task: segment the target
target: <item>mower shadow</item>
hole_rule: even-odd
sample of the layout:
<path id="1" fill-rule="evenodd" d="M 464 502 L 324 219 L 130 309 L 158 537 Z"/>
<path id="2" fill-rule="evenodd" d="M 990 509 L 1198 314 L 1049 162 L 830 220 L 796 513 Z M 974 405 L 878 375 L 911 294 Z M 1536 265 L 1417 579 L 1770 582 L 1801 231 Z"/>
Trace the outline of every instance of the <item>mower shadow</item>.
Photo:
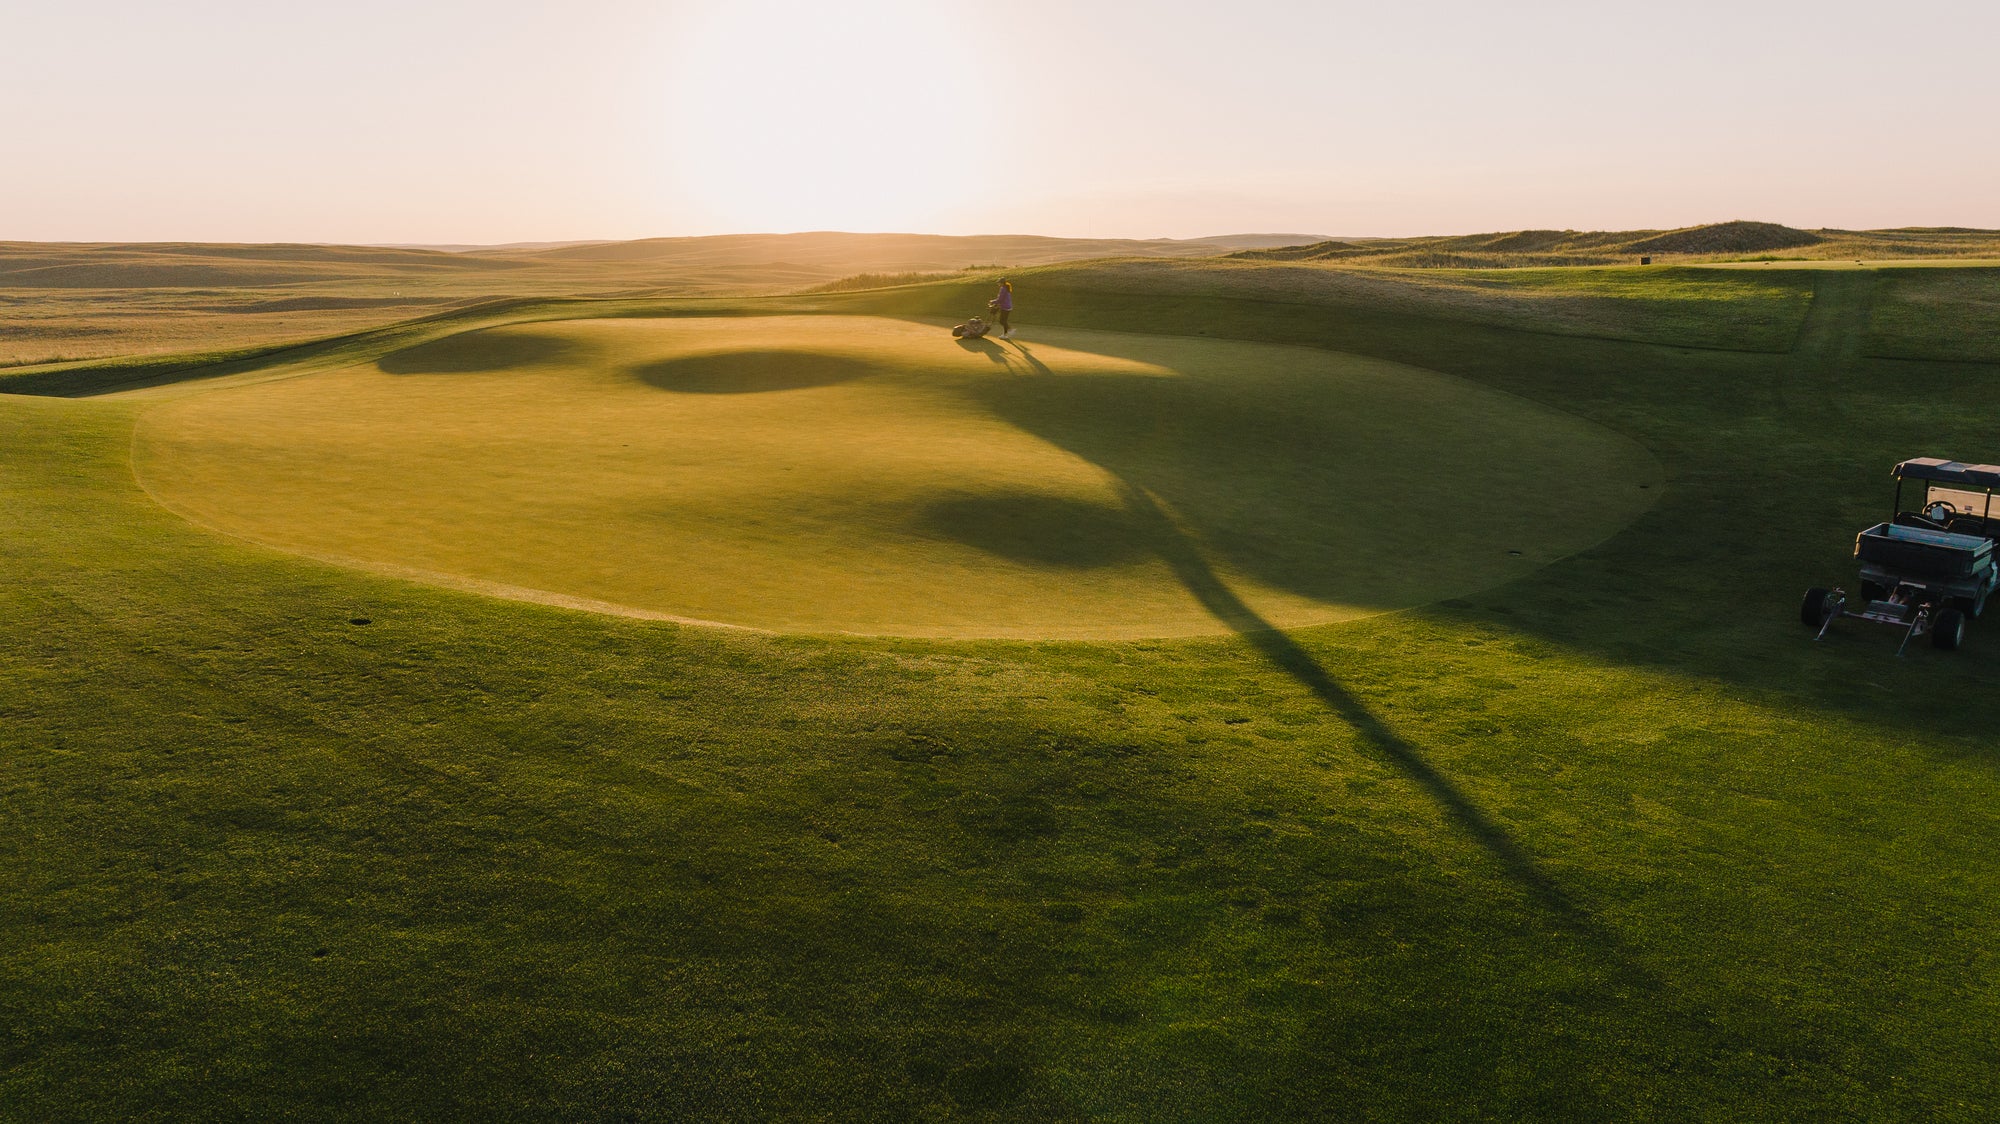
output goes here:
<path id="1" fill-rule="evenodd" d="M 1006 365 L 1010 362 L 1006 349 L 990 339 L 981 337 L 974 339 L 958 338 L 954 341 L 964 351 L 982 354 L 997 364 Z"/>

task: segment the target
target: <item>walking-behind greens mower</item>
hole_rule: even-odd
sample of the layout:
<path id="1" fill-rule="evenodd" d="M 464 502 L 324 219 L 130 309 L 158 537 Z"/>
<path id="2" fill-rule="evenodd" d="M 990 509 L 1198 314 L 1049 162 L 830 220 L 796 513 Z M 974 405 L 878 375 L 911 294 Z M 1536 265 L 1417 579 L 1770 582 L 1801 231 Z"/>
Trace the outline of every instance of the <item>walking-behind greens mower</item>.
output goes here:
<path id="1" fill-rule="evenodd" d="M 1994 490 L 2000 487 L 2000 465 L 1971 465 L 1934 458 L 1916 458 L 1895 465 L 1896 493 L 1891 520 L 1865 529 L 1857 536 L 1855 554 L 1859 564 L 1859 608 L 1848 608 L 1848 595 L 1843 589 L 1811 588 L 1801 604 L 1801 621 L 1822 639 L 1835 620 L 1845 617 L 1894 626 L 1905 630 L 1899 656 L 1913 638 L 1929 635 L 1934 648 L 1953 651 L 1961 645 L 1968 620 L 1979 618 L 2000 577 L 1993 556 L 1996 537 L 2000 537 L 2000 516 L 1994 510 Z M 1908 511 L 1903 508 L 1904 484 L 1913 480 L 1923 486 L 1921 505 Z"/>

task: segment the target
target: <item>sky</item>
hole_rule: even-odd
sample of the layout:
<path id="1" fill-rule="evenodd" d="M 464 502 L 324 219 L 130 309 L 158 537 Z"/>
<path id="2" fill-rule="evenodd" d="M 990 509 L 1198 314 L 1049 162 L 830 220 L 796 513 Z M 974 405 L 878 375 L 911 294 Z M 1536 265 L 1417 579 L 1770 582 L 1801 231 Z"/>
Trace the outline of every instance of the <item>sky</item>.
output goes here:
<path id="1" fill-rule="evenodd" d="M 338 4 L 274 0 L 1 0 L 0 240 L 489 243 L 822 229 L 1179 238 L 1243 232 L 1405 236 L 1537 228 L 1667 228 L 1740 218 L 1811 227 L 2000 226 L 2000 5 L 1989 0 L 1652 2 L 1179 0 L 345 0 Z"/>

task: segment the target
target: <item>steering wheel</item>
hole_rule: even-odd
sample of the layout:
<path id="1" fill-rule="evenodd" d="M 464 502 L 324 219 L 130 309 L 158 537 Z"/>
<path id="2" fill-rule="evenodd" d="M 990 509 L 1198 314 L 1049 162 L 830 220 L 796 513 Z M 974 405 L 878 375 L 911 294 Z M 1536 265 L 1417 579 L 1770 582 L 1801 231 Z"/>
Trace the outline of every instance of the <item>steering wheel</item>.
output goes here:
<path id="1" fill-rule="evenodd" d="M 1936 523 L 1942 524 L 1958 513 L 1954 505 L 1947 501 L 1935 500 L 1926 504 L 1922 510 L 1924 517 Z"/>

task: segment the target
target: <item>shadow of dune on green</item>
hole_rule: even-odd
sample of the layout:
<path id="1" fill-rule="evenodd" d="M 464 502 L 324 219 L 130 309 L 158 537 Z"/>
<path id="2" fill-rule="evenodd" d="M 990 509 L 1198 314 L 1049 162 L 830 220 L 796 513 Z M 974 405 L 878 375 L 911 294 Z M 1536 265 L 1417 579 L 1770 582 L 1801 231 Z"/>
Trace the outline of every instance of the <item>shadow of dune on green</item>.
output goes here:
<path id="1" fill-rule="evenodd" d="M 1150 530 L 1134 521 L 1125 510 L 1076 499 L 1025 492 L 953 496 L 923 506 L 912 522 L 918 532 L 948 538 L 1012 561 L 1039 567 L 1079 570 L 1126 564 L 1158 553 L 1159 545 Z"/>
<path id="2" fill-rule="evenodd" d="M 749 394 L 830 386 L 879 374 L 879 368 L 855 357 L 801 349 L 766 349 L 729 351 L 675 357 L 634 366 L 630 371 L 639 381 L 659 389 L 688 394 Z"/>
<path id="3" fill-rule="evenodd" d="M 489 373 L 547 365 L 579 362 L 590 356 L 590 349 L 574 338 L 559 333 L 514 327 L 504 327 L 456 334 L 383 355 L 375 364 L 381 371 L 394 375 L 459 374 Z"/>

